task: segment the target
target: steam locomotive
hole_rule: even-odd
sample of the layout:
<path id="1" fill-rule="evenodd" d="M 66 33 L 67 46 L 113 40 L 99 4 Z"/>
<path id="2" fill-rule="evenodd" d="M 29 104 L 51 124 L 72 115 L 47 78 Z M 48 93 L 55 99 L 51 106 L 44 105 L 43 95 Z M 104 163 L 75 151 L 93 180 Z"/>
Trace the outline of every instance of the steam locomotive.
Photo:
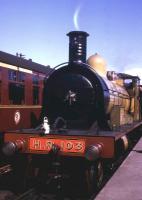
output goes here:
<path id="1" fill-rule="evenodd" d="M 3 149 L 4 155 L 19 155 L 23 154 L 32 156 L 31 162 L 34 170 L 36 169 L 36 177 L 45 172 L 44 177 L 56 179 L 64 178 L 66 174 L 74 180 L 83 180 L 89 191 L 95 185 L 99 186 L 103 178 L 103 165 L 104 161 L 113 160 L 120 149 L 124 151 L 128 148 L 129 144 L 128 140 L 130 131 L 131 132 L 141 125 L 141 118 L 139 96 L 139 77 L 107 70 L 105 61 L 97 54 L 90 56 L 86 62 L 86 41 L 88 34 L 82 31 L 74 31 L 67 34 L 69 37 L 69 62 L 58 65 L 54 71 L 47 78 L 44 86 L 43 103 L 39 126 L 35 129 L 19 130 L 5 133 L 5 143 Z M 15 164 L 21 165 L 18 161 Z"/>

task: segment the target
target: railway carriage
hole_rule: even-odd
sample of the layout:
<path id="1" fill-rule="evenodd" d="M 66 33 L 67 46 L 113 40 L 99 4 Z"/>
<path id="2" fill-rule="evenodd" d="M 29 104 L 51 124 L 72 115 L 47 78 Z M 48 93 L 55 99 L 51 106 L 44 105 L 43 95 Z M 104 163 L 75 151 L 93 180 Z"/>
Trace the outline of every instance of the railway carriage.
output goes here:
<path id="1" fill-rule="evenodd" d="M 49 66 L 45 66 L 32 62 L 32 60 L 27 60 L 21 57 L 15 56 L 4 52 L 0 52 L 0 132 L 3 132 L 7 130 L 14 130 L 24 128 L 30 128 L 37 125 L 37 121 L 38 121 L 41 109 L 42 99 L 42 92 L 44 83 L 44 79 L 48 74 L 51 69 Z"/>

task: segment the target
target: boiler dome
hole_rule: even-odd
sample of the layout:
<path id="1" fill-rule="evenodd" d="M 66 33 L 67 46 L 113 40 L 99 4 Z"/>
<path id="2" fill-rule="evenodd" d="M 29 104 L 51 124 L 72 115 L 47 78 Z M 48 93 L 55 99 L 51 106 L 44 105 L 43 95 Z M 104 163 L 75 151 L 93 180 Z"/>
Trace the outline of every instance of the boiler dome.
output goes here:
<path id="1" fill-rule="evenodd" d="M 90 56 L 87 61 L 87 65 L 88 64 L 101 76 L 106 76 L 107 72 L 106 65 L 106 61 L 98 54 L 93 54 L 95 55 Z"/>

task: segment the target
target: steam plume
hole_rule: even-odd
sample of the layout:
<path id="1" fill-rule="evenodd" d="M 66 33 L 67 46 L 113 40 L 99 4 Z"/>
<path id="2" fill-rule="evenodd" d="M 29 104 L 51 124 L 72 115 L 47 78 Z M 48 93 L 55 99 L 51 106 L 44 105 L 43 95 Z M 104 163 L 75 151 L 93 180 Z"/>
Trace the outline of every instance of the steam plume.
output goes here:
<path id="1" fill-rule="evenodd" d="M 79 30 L 78 18 L 81 8 L 81 6 L 78 6 L 75 11 L 73 18 L 74 25 L 76 30 Z"/>

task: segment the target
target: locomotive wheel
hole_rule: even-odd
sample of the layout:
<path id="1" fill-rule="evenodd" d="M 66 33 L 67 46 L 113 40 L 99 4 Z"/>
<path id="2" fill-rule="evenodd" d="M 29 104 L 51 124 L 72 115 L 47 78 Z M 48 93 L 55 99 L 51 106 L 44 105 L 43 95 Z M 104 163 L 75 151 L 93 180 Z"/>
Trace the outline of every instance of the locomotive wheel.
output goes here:
<path id="1" fill-rule="evenodd" d="M 104 173 L 103 166 L 101 161 L 99 161 L 97 162 L 92 164 L 87 168 L 85 176 L 86 176 L 87 189 L 87 193 L 90 194 L 94 193 L 96 191 L 101 187 L 104 175 Z"/>

